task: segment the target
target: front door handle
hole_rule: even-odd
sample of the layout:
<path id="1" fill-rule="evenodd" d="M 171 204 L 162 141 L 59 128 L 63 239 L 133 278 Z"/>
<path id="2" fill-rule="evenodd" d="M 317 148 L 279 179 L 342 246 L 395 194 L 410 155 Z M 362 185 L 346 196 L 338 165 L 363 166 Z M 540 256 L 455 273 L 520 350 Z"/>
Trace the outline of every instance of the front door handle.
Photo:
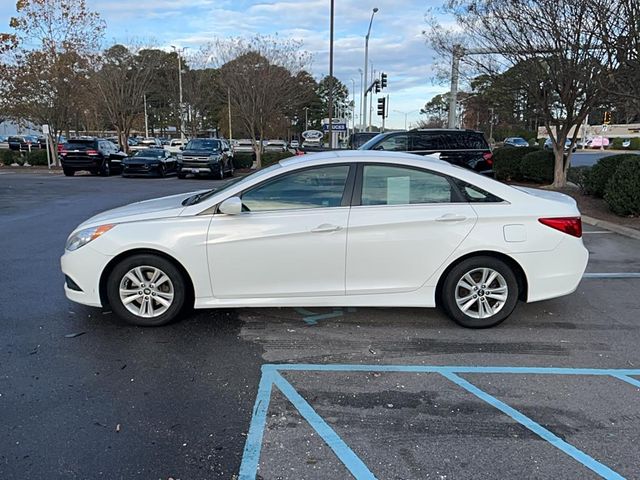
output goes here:
<path id="1" fill-rule="evenodd" d="M 331 232 L 338 231 L 342 229 L 342 227 L 340 226 L 329 224 L 323 224 L 311 229 L 312 234 L 313 233 L 326 233 Z"/>
<path id="2" fill-rule="evenodd" d="M 440 217 L 436 218 L 436 221 L 441 222 L 459 222 L 463 221 L 467 219 L 467 217 L 462 215 L 449 213 L 450 214 L 445 214 Z"/>

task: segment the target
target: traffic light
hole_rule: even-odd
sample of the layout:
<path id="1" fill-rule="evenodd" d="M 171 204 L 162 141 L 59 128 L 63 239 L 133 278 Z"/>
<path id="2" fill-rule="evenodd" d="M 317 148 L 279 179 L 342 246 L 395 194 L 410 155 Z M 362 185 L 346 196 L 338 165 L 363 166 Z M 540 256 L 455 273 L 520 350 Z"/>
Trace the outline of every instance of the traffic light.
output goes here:
<path id="1" fill-rule="evenodd" d="M 377 100 L 378 103 L 377 108 L 377 114 L 380 116 L 385 117 L 386 115 L 386 98 L 384 97 Z"/>
<path id="2" fill-rule="evenodd" d="M 380 93 L 380 82 L 377 78 L 374 82 L 374 89 L 375 93 Z"/>
<path id="3" fill-rule="evenodd" d="M 387 88 L 387 74 L 385 73 L 381 73 L 381 89 L 384 89 L 386 86 Z"/>
<path id="4" fill-rule="evenodd" d="M 604 114 L 604 119 L 603 123 L 607 125 L 609 125 L 611 122 L 611 112 L 607 111 L 605 111 Z"/>

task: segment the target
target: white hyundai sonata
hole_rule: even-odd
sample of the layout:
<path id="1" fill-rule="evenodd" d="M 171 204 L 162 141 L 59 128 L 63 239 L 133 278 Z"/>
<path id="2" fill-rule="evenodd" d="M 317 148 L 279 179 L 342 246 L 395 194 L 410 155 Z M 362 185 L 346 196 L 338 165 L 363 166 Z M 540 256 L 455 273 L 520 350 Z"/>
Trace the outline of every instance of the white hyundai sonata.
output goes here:
<path id="1" fill-rule="evenodd" d="M 76 228 L 69 237 L 61 260 L 67 298 L 95 307 L 110 305 L 114 313 L 133 324 L 147 326 L 163 325 L 177 318 L 187 304 L 199 308 L 320 306 L 434 307 L 439 304 L 453 320 L 464 326 L 480 328 L 498 324 L 511 314 L 519 300 L 531 302 L 567 295 L 577 288 L 589 258 L 583 243 L 580 214 L 573 199 L 560 193 L 509 186 L 435 159 L 397 152 L 324 152 L 286 160 L 215 189 L 140 202 L 98 214 Z"/>

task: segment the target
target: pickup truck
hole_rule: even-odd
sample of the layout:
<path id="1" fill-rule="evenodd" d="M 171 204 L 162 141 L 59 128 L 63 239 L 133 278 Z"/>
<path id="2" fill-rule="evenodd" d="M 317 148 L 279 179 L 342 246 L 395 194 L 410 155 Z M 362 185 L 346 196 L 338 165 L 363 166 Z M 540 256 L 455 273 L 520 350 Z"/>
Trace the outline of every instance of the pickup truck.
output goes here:
<path id="1" fill-rule="evenodd" d="M 223 179 L 226 175 L 233 176 L 234 170 L 230 149 L 227 143 L 218 139 L 210 138 L 197 138 L 189 141 L 182 151 L 177 156 L 177 174 L 178 178 L 183 179 L 189 174 L 196 176 L 213 176 L 219 179 Z"/>

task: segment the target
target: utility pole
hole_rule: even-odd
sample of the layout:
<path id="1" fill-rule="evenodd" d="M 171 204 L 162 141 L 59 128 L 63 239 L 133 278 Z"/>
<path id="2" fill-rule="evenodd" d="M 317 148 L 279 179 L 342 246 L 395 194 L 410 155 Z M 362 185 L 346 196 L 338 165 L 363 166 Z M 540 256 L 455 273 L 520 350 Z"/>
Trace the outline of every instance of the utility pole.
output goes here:
<path id="1" fill-rule="evenodd" d="M 149 137 L 148 127 L 148 123 L 147 106 L 146 94 L 143 94 L 144 104 L 145 127 L 145 137 Z"/>
<path id="2" fill-rule="evenodd" d="M 181 56 L 180 52 L 185 50 L 184 49 L 178 50 L 173 44 L 172 47 L 176 53 L 178 58 L 179 87 L 179 94 L 180 126 L 179 124 L 180 132 L 180 137 L 183 141 L 185 139 L 184 130 L 183 96 L 182 81 L 182 73 Z"/>
<path id="3" fill-rule="evenodd" d="M 373 93 L 370 97 L 369 102 L 369 120 L 368 131 L 371 132 L 372 126 L 373 107 L 372 103 L 373 99 Z M 371 78 L 373 79 L 375 75 L 375 71 L 373 68 L 373 62 L 371 62 Z"/>
<path id="4" fill-rule="evenodd" d="M 334 88 L 333 67 L 333 55 L 334 33 L 334 0 L 331 0 L 330 5 L 330 38 L 329 61 L 329 87 L 328 110 L 329 147 L 333 149 L 335 146 L 335 142 L 333 128 L 333 92 Z"/>
<path id="5" fill-rule="evenodd" d="M 493 134 L 494 114 L 494 109 L 493 107 L 489 109 L 490 111 L 490 116 L 489 120 L 490 126 L 490 132 L 489 141 L 493 143 Z"/>
<path id="6" fill-rule="evenodd" d="M 228 117 L 229 135 L 229 139 L 231 142 L 233 138 L 232 133 L 232 125 L 231 112 L 230 93 L 230 88 L 228 88 Z"/>
<path id="7" fill-rule="evenodd" d="M 363 121 L 362 112 L 364 104 L 364 91 L 365 87 L 363 81 L 363 70 L 359 68 L 360 78 L 360 111 L 359 118 L 361 130 L 364 131 L 365 127 L 364 123 L 362 123 Z"/>
<path id="8" fill-rule="evenodd" d="M 373 8 L 368 29 L 367 34 L 365 38 L 365 48 L 364 71 L 364 89 L 366 89 L 368 81 L 367 75 L 369 62 L 368 57 L 368 48 L 371 29 L 374 16 L 378 11 L 378 7 Z M 362 123 L 364 129 L 366 126 L 366 104 L 367 91 L 364 92 L 364 100 L 362 104 Z M 370 114 L 372 111 L 370 105 Z M 369 129 L 370 132 L 370 126 Z"/>

